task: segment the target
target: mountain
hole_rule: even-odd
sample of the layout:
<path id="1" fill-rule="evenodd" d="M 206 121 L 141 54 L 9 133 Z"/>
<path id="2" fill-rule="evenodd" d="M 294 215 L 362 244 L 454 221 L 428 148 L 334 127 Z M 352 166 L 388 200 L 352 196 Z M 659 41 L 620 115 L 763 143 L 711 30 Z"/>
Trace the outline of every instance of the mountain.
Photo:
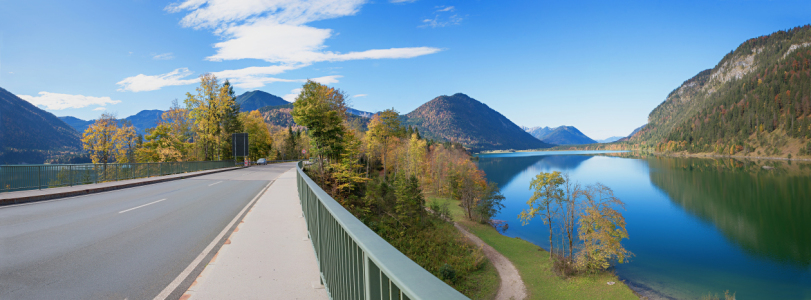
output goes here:
<path id="1" fill-rule="evenodd" d="M 617 141 L 625 137 L 621 136 L 613 136 L 608 138 L 600 140 L 596 140 L 597 143 L 611 143 Z"/>
<path id="2" fill-rule="evenodd" d="M 142 110 L 136 114 L 128 117 L 123 120 L 130 121 L 135 128 L 138 134 L 146 135 L 145 129 L 152 128 L 156 127 L 161 118 L 164 111 L 158 110 Z"/>
<path id="3" fill-rule="evenodd" d="M 555 128 L 545 127 L 536 127 L 530 128 L 524 127 L 526 131 L 536 138 L 550 144 L 563 145 L 570 145 L 593 144 L 598 142 L 588 137 L 573 126 L 560 126 Z"/>
<path id="4" fill-rule="evenodd" d="M 458 142 L 474 151 L 487 150 L 504 150 L 513 149 L 517 150 L 546 148 L 552 146 L 533 137 L 511 121 L 486 105 L 461 93 L 450 96 L 441 96 L 437 97 L 405 115 L 406 124 L 417 127 L 420 133 L 425 137 L 436 140 Z"/>
<path id="5" fill-rule="evenodd" d="M 293 109 L 293 102 L 276 106 L 268 106 L 258 109 L 267 124 L 270 124 L 275 126 L 288 127 L 292 126 L 298 130 L 304 128 L 297 128 L 298 126 L 293 120 L 293 118 L 291 114 Z M 347 113 L 347 118 L 350 123 L 357 123 L 361 130 L 365 131 L 370 120 L 370 118 L 350 113 L 348 108 Z"/>
<path id="6" fill-rule="evenodd" d="M 81 135 L 90 125 L 94 123 L 94 120 L 92 120 L 86 121 L 75 117 L 69 116 L 64 116 L 60 117 L 57 117 L 74 129 Z"/>
<path id="7" fill-rule="evenodd" d="M 246 92 L 242 94 L 237 97 L 236 102 L 240 104 L 240 111 L 243 112 L 257 110 L 264 107 L 269 106 L 277 106 L 291 103 L 279 97 L 260 90 L 253 90 L 255 91 Z"/>
<path id="8" fill-rule="evenodd" d="M 811 135 L 811 59 L 811 26 L 807 25 L 747 40 L 722 58 L 714 68 L 702 71 L 671 92 L 664 101 L 650 113 L 647 126 L 631 136 L 629 140 L 640 145 L 649 145 L 657 151 L 767 156 L 808 155 Z"/>
<path id="9" fill-rule="evenodd" d="M 374 113 L 362 111 L 357 110 L 352 108 L 348 108 L 347 111 L 347 113 L 349 113 L 353 115 L 359 116 L 367 118 L 371 118 L 374 114 Z"/>
<path id="10" fill-rule="evenodd" d="M 47 157 L 60 153 L 80 151 L 81 147 L 80 135 L 67 124 L 52 114 L 41 109 L 5 90 L 0 87 L 0 164 L 35 163 L 43 163 Z"/>
<path id="11" fill-rule="evenodd" d="M 136 114 L 123 119 L 124 120 L 130 121 L 135 128 L 138 134 L 146 135 L 146 129 L 156 127 L 164 111 L 158 110 L 143 110 Z M 89 120 L 87 121 L 70 116 L 65 116 L 61 117 L 57 117 L 77 131 L 81 135 L 89 126 L 95 122 L 95 120 Z"/>

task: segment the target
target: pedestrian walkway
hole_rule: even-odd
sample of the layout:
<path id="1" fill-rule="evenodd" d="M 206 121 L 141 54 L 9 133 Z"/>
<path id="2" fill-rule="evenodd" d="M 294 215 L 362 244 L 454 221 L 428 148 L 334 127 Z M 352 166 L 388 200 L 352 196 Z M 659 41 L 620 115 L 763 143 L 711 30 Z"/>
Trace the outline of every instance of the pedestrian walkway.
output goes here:
<path id="1" fill-rule="evenodd" d="M 311 242 L 308 237 L 296 186 L 296 172 L 295 167 L 281 175 L 259 199 L 230 237 L 181 299 L 328 299 L 327 293 L 320 284 L 318 267 Z"/>

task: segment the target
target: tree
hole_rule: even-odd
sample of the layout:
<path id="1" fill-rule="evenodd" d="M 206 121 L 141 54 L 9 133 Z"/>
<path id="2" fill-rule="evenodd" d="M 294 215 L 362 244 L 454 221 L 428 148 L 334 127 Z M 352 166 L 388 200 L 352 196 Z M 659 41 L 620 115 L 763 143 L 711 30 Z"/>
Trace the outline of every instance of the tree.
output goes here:
<path id="1" fill-rule="evenodd" d="M 388 163 L 387 158 L 387 154 L 389 151 L 389 146 L 394 143 L 395 139 L 399 138 L 403 134 L 404 130 L 400 122 L 399 116 L 398 112 L 393 109 L 386 109 L 386 110 L 374 116 L 373 117 L 368 126 L 367 137 L 370 143 L 370 147 L 375 148 L 379 148 L 381 152 L 384 169 L 384 175 L 388 174 L 387 169 Z"/>
<path id="2" fill-rule="evenodd" d="M 579 183 L 572 181 L 568 173 L 564 173 L 563 178 L 564 182 L 562 186 L 564 197 L 560 198 L 559 206 L 561 207 L 563 216 L 562 220 L 564 224 L 563 226 L 564 234 L 568 243 L 569 257 L 569 261 L 573 261 L 574 235 L 575 223 L 580 207 L 579 200 L 583 191 L 582 190 Z"/>
<path id="3" fill-rule="evenodd" d="M 530 220 L 536 216 L 542 217 L 544 224 L 549 225 L 550 260 L 552 260 L 552 253 L 554 252 L 553 241 L 553 236 L 552 221 L 556 213 L 554 210 L 556 202 L 558 204 L 563 196 L 563 191 L 560 186 L 564 183 L 564 179 L 558 171 L 551 173 L 541 173 L 532 180 L 530 184 L 530 189 L 535 191 L 527 203 L 530 209 L 524 210 L 520 213 L 519 218 L 522 222 L 522 225 L 526 225 Z"/>
<path id="4" fill-rule="evenodd" d="M 591 271 L 603 270 L 608 268 L 611 261 L 616 259 L 619 263 L 623 263 L 634 255 L 621 245 L 621 240 L 628 237 L 624 216 L 613 207 L 624 208 L 624 203 L 614 195 L 610 188 L 598 183 L 589 187 L 582 192 L 585 208 L 580 214 L 578 234 L 583 243 L 583 247 L 578 254 L 577 263 L 578 267 L 584 270 Z"/>
<path id="5" fill-rule="evenodd" d="M 135 161 L 135 154 L 137 145 L 136 132 L 134 126 L 127 120 L 121 127 L 117 129 L 113 139 L 115 146 L 115 157 L 117 163 L 127 163 Z"/>
<path id="6" fill-rule="evenodd" d="M 177 136 L 173 135 L 171 125 L 167 123 L 161 123 L 154 128 L 147 129 L 147 134 L 143 143 L 143 147 L 139 148 L 136 153 L 136 157 L 139 162 L 174 162 L 183 161 L 184 155 L 184 150 L 191 145 L 181 140 Z"/>
<path id="7" fill-rule="evenodd" d="M 308 129 L 311 140 L 315 145 L 312 150 L 317 152 L 319 167 L 323 176 L 324 169 L 323 165 L 325 158 L 331 161 L 337 161 L 343 151 L 343 139 L 346 129 L 343 123 L 346 117 L 346 106 L 345 102 L 346 96 L 342 91 L 309 80 L 304 85 L 294 104 L 294 108 L 291 113 L 295 123 Z"/>
<path id="8" fill-rule="evenodd" d="M 476 214 L 480 222 L 485 223 L 490 222 L 492 218 L 496 216 L 504 206 L 502 203 L 505 198 L 501 193 L 496 183 L 490 182 L 485 190 L 483 195 L 477 205 L 475 209 Z"/>
<path id="9" fill-rule="evenodd" d="M 118 125 L 115 115 L 108 113 L 103 113 L 94 123 L 87 128 L 82 137 L 83 148 L 90 153 L 92 162 L 106 164 L 111 161 L 116 144 L 116 138 L 115 136 L 118 131 Z"/>
<path id="10" fill-rule="evenodd" d="M 413 175 L 407 176 L 405 174 L 401 174 L 395 182 L 395 193 L 396 197 L 395 212 L 402 223 L 413 224 L 420 224 L 425 213 L 425 201 L 421 191 L 417 177 Z"/>
<path id="11" fill-rule="evenodd" d="M 244 124 L 245 130 L 248 134 L 249 138 L 249 159 L 254 160 L 254 161 L 269 155 L 271 148 L 273 142 L 267 125 L 258 110 L 253 111 L 240 114 L 240 122 Z"/>
<path id="12" fill-rule="evenodd" d="M 201 145 L 204 160 L 223 159 L 223 148 L 230 149 L 227 145 L 231 134 L 242 128 L 237 117 L 239 109 L 233 89 L 228 81 L 221 85 L 215 75 L 206 73 L 200 77 L 200 86 L 196 89 L 197 95 L 187 93 L 184 101 L 191 117 L 194 122 L 194 128 L 196 135 L 195 141 Z"/>

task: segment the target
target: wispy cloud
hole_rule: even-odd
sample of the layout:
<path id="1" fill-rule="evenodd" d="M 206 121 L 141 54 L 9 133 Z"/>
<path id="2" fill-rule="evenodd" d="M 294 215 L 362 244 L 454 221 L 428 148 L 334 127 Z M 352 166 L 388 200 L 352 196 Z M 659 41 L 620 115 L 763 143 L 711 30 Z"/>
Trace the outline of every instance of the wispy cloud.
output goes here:
<path id="1" fill-rule="evenodd" d="M 450 6 L 444 7 L 446 6 L 440 6 L 439 8 L 438 6 L 437 12 L 445 12 L 454 11 L 455 7 L 454 6 Z"/>
<path id="2" fill-rule="evenodd" d="M 121 102 L 120 100 L 113 100 L 109 97 L 96 97 L 80 95 L 74 95 L 44 92 L 38 92 L 38 96 L 22 95 L 18 95 L 18 97 L 31 103 L 36 106 L 43 107 L 50 110 L 61 110 L 71 108 L 81 108 L 93 105 L 105 106 L 108 104 L 117 104 Z"/>
<path id="3" fill-rule="evenodd" d="M 428 27 L 435 28 L 461 24 L 463 18 L 457 14 L 453 13 L 457 9 L 453 6 L 437 6 L 433 18 L 424 19 L 422 22 L 423 23 L 420 27 Z"/>
<path id="4" fill-rule="evenodd" d="M 189 11 L 181 21 L 182 26 L 198 29 L 209 29 L 225 40 L 213 45 L 217 49 L 215 54 L 206 58 L 212 61 L 251 59 L 260 59 L 271 63 L 294 64 L 311 64 L 317 62 L 368 59 L 385 59 L 410 58 L 439 52 L 441 49 L 429 47 L 414 47 L 364 50 L 345 53 L 326 51 L 324 42 L 333 35 L 333 30 L 310 27 L 305 24 L 316 21 L 354 15 L 366 1 L 362 0 L 316 1 L 251 1 L 229 0 L 188 0 L 168 6 L 166 10 L 172 13 Z"/>
<path id="5" fill-rule="evenodd" d="M 358 94 L 356 95 L 355 95 L 351 98 L 357 98 L 369 96 L 366 94 Z"/>
<path id="6" fill-rule="evenodd" d="M 104 107 L 98 107 L 92 110 L 95 111 L 103 111 L 107 109 Z"/>
<path id="7" fill-rule="evenodd" d="M 227 70 L 211 73 L 218 78 L 223 80 L 228 79 L 233 86 L 247 89 L 263 87 L 267 84 L 277 82 L 306 82 L 306 79 L 287 79 L 272 77 L 270 75 L 280 74 L 286 71 L 303 67 L 304 65 L 277 65 L 279 66 L 255 67 L 251 67 L 233 70 Z M 156 90 L 167 86 L 186 85 L 199 83 L 198 77 L 192 77 L 194 73 L 186 68 L 180 68 L 168 73 L 159 75 L 147 75 L 141 74 L 127 78 L 117 83 L 120 87 L 117 91 L 124 91 L 139 92 Z M 341 75 L 332 75 L 310 79 L 325 85 L 337 83 Z"/>
<path id="8" fill-rule="evenodd" d="M 416 0 L 391 0 L 388 2 L 393 3 L 412 3 L 418 1 Z"/>
<path id="9" fill-rule="evenodd" d="M 186 79 L 194 73 L 185 68 L 180 68 L 166 74 L 156 75 L 147 75 L 141 74 L 127 78 L 115 84 L 120 86 L 119 91 L 126 91 L 137 92 L 158 90 L 163 87 L 192 84 L 198 81 L 196 78 Z"/>
<path id="10" fill-rule="evenodd" d="M 173 53 L 169 52 L 170 53 L 165 53 L 154 55 L 153 58 L 155 60 L 170 60 L 174 58 Z"/>

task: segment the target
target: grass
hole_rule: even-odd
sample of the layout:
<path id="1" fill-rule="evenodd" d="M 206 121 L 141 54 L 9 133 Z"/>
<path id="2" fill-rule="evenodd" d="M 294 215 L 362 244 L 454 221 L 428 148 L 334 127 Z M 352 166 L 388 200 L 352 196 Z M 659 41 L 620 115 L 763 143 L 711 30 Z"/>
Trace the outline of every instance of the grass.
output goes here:
<path id="1" fill-rule="evenodd" d="M 528 299 L 640 299 L 633 292 L 612 273 L 606 272 L 595 275 L 582 275 L 563 279 L 554 274 L 548 252 L 533 244 L 518 238 L 513 238 L 502 235 L 491 226 L 474 222 L 464 219 L 464 213 L 458 201 L 438 198 L 429 198 L 428 201 L 448 202 L 454 221 L 468 229 L 472 233 L 480 238 L 510 260 L 517 268 L 527 288 Z M 607 285 L 607 281 L 615 281 L 616 285 Z"/>

